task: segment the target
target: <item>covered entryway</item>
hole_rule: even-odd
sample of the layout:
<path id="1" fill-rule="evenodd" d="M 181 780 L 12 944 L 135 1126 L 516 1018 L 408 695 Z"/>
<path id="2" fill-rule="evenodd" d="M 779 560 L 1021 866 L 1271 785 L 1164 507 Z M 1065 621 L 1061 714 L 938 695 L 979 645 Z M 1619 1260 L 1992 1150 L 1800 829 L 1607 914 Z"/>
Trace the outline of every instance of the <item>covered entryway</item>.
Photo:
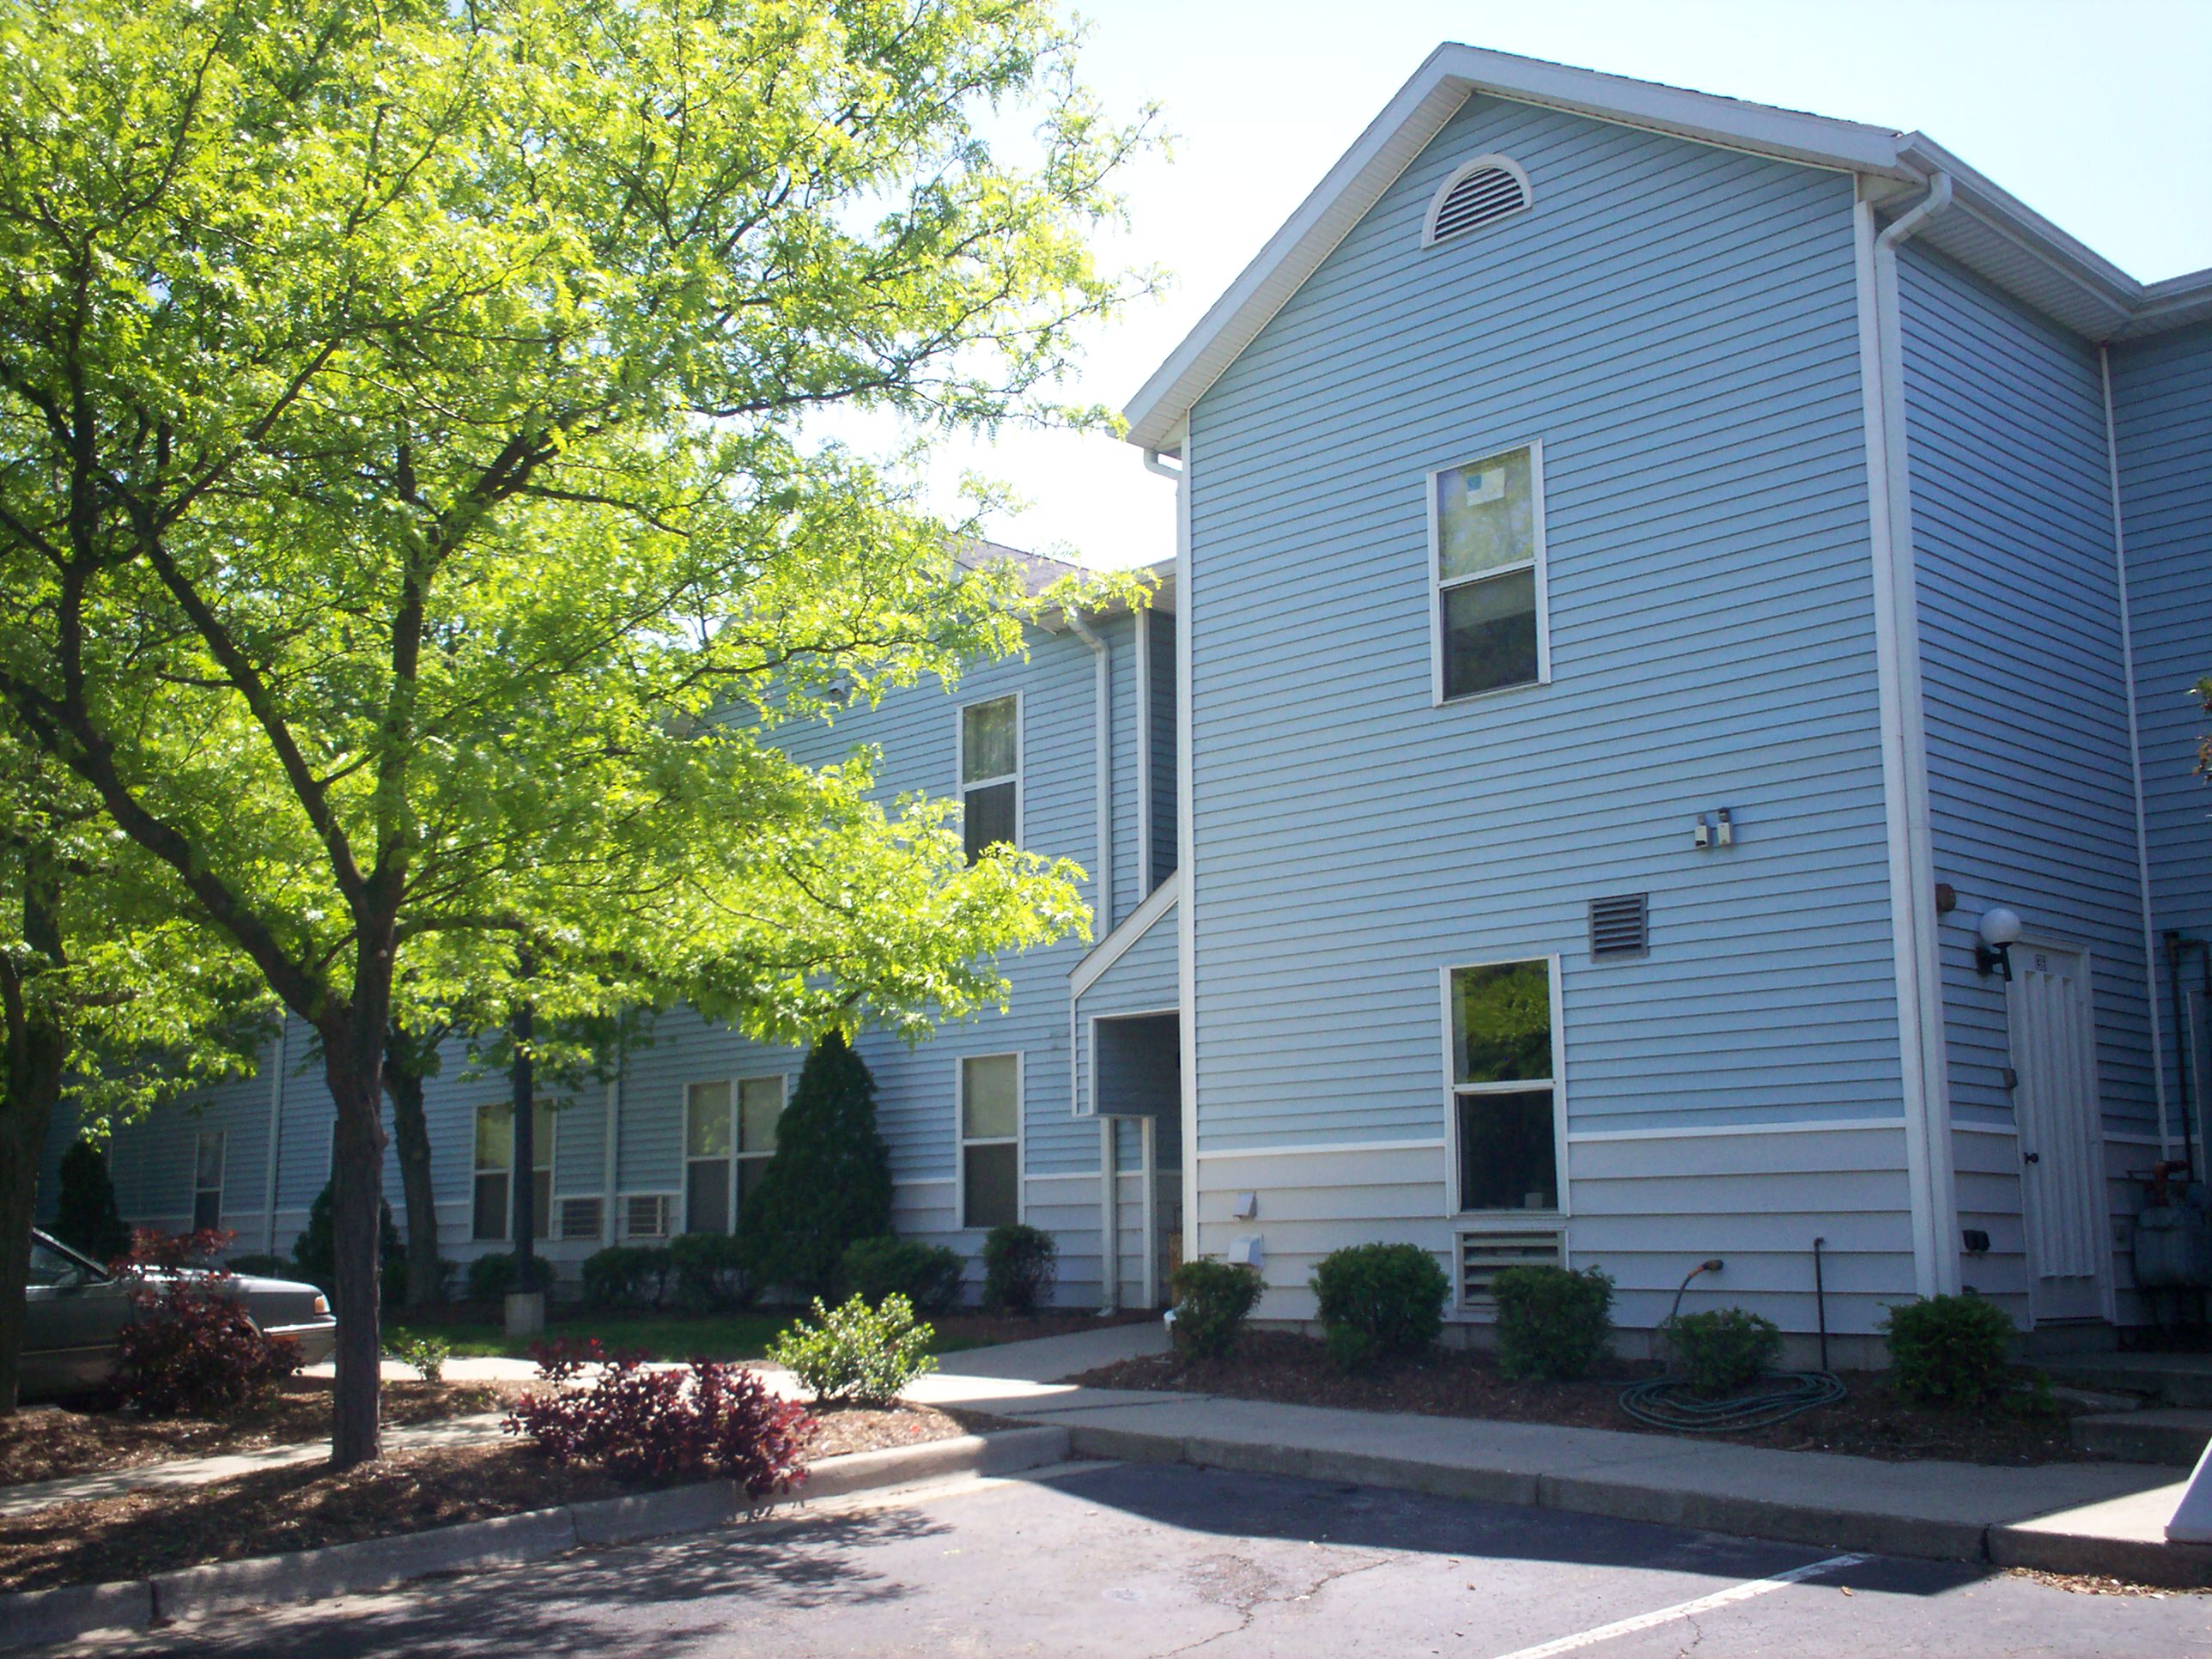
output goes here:
<path id="1" fill-rule="evenodd" d="M 2110 1269 L 2111 1246 L 2104 1182 L 2104 1152 L 2096 1068 L 2094 1019 L 2087 958 L 2082 951 L 2021 942 L 2011 948 L 2013 976 L 2007 988 L 2024 1219 L 2033 1322 L 2039 1325 L 2106 1317 L 2105 1279 Z"/>
<path id="2" fill-rule="evenodd" d="M 1181 1105 L 1180 1016 L 1173 1010 L 1093 1018 L 1089 1032 L 1097 1114 L 1112 1125 L 1105 1141 L 1112 1159 L 1109 1183 L 1118 1272 L 1117 1302 L 1122 1307 L 1164 1306 L 1174 1267 L 1181 1261 L 1182 1190 Z"/>

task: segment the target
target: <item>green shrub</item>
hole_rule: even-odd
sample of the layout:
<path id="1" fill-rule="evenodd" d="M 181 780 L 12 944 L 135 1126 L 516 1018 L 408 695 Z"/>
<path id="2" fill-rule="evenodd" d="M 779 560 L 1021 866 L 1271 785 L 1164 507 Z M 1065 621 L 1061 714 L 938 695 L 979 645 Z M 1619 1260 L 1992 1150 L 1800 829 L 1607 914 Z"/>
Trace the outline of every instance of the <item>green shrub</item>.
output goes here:
<path id="1" fill-rule="evenodd" d="M 672 1266 L 668 1249 L 659 1246 L 615 1245 L 596 1251 L 580 1265 L 585 1301 L 597 1308 L 641 1307 L 657 1309 L 661 1305 Z"/>
<path id="2" fill-rule="evenodd" d="M 306 1229 L 295 1240 L 292 1249 L 295 1276 L 325 1291 L 336 1309 L 339 1299 L 336 1283 L 334 1228 L 331 1188 L 328 1182 L 312 1204 Z M 395 1308 L 404 1303 L 406 1283 L 405 1247 L 398 1236 L 388 1202 L 381 1202 L 379 1218 L 380 1299 L 383 1305 Z"/>
<path id="3" fill-rule="evenodd" d="M 1944 1296 L 1891 1307 L 1882 1324 L 1898 1389 L 1905 1397 L 1924 1404 L 1954 1407 L 1980 1406 L 1996 1399 L 2003 1389 L 2008 1351 L 2016 1329 L 2008 1316 L 1994 1303 L 1971 1294 Z"/>
<path id="4" fill-rule="evenodd" d="M 54 1237 L 103 1265 L 112 1262 L 131 1248 L 131 1231 L 120 1214 L 106 1158 L 93 1142 L 81 1137 L 66 1150 L 58 1164 L 56 1220 L 52 1231 Z"/>
<path id="5" fill-rule="evenodd" d="M 1186 1261 L 1175 1270 L 1170 1282 L 1175 1301 L 1173 1334 L 1176 1345 L 1198 1359 L 1219 1359 L 1231 1352 L 1246 1320 L 1265 1290 L 1261 1274 L 1250 1266 L 1202 1260 Z"/>
<path id="6" fill-rule="evenodd" d="M 675 1300 L 683 1310 L 695 1314 L 717 1311 L 740 1306 L 750 1298 L 741 1242 L 733 1235 L 701 1232 L 681 1234 L 671 1239 L 666 1248 Z"/>
<path id="7" fill-rule="evenodd" d="M 1011 1223 L 994 1228 L 986 1237 L 982 1253 L 985 1268 L 984 1307 L 996 1311 L 1028 1316 L 1047 1301 L 1056 1276 L 1057 1245 L 1051 1235 L 1026 1224 Z"/>
<path id="8" fill-rule="evenodd" d="M 1600 1269 L 1574 1270 L 1547 1265 L 1502 1269 L 1493 1280 L 1498 1364 L 1504 1375 L 1516 1379 L 1570 1380 L 1584 1376 L 1607 1352 L 1613 1281 Z"/>
<path id="9" fill-rule="evenodd" d="M 1443 1308 L 1450 1291 L 1449 1280 L 1432 1255 L 1415 1245 L 1376 1243 L 1342 1248 L 1328 1255 L 1316 1267 L 1310 1279 L 1332 1359 L 1344 1370 L 1360 1370 L 1386 1358 L 1419 1352 L 1434 1342 L 1442 1330 Z"/>
<path id="10" fill-rule="evenodd" d="M 466 1280 L 469 1299 L 480 1302 L 499 1302 L 507 1295 L 525 1288 L 542 1291 L 550 1287 L 555 1277 L 553 1267 L 544 1257 L 532 1254 L 531 1283 L 526 1287 L 518 1284 L 516 1258 L 512 1252 L 503 1252 L 478 1256 L 468 1265 Z"/>
<path id="11" fill-rule="evenodd" d="M 903 1295 L 920 1313 L 933 1315 L 946 1312 L 959 1305 L 966 1268 L 961 1255 L 947 1247 L 886 1237 L 857 1241 L 847 1249 L 842 1267 L 846 1289 L 874 1305 L 894 1294 Z"/>
<path id="12" fill-rule="evenodd" d="M 1668 1340 L 1691 1386 L 1700 1394 L 1717 1397 L 1733 1394 L 1779 1366 L 1783 1339 L 1774 1322 L 1734 1307 L 1674 1317 L 1667 1328 Z"/>
<path id="13" fill-rule="evenodd" d="M 740 1210 L 738 1232 L 752 1285 L 779 1286 L 802 1297 L 831 1293 L 851 1243 L 890 1232 L 892 1186 L 888 1148 L 877 1128 L 874 1083 L 869 1068 L 834 1030 L 819 1040 L 811 1052 L 776 1128 L 776 1149 Z"/>
<path id="14" fill-rule="evenodd" d="M 811 1305 L 815 1324 L 797 1321 L 769 1346 L 768 1358 L 787 1368 L 816 1400 L 878 1406 L 890 1404 L 912 1382 L 936 1367 L 936 1360 L 926 1352 L 933 1334 L 931 1326 L 917 1322 L 911 1305 L 903 1296 L 894 1293 L 873 1309 L 858 1294 L 832 1311 L 817 1297 Z"/>
<path id="15" fill-rule="evenodd" d="M 386 1352 L 392 1358 L 416 1370 L 422 1382 L 434 1385 L 441 1382 L 444 1364 L 451 1353 L 450 1344 L 435 1337 L 422 1335 L 395 1339 L 387 1345 Z"/>

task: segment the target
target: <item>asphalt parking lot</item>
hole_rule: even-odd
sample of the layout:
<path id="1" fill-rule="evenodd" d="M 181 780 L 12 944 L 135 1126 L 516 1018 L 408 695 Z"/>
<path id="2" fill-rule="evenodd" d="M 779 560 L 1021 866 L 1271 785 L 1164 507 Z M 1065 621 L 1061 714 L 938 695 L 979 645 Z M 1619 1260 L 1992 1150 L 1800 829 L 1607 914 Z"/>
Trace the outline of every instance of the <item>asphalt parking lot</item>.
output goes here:
<path id="1" fill-rule="evenodd" d="M 1850 1555 L 1639 1523 L 1170 1465 L 1086 1464 L 999 1481 L 971 1480 L 652 1545 L 592 1552 L 523 1568 L 422 1583 L 384 1595 L 218 1620 L 77 1650 L 110 1654 L 305 1656 L 623 1655 L 627 1659 L 839 1656 L 1469 1656 L 1471 1659 L 1778 1655 L 2212 1656 L 2212 1595 L 2095 1595 L 1960 1565 Z"/>

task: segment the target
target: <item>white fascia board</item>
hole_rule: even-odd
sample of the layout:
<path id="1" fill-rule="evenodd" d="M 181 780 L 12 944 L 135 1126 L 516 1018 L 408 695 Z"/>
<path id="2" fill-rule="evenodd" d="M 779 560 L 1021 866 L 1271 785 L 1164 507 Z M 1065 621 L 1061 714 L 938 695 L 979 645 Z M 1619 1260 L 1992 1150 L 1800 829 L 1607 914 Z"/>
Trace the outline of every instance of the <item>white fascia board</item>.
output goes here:
<path id="1" fill-rule="evenodd" d="M 1163 882 L 1137 908 L 1069 970 L 1071 998 L 1079 999 L 1163 915 L 1178 902 L 1182 889 L 1182 872 L 1179 869 Z"/>

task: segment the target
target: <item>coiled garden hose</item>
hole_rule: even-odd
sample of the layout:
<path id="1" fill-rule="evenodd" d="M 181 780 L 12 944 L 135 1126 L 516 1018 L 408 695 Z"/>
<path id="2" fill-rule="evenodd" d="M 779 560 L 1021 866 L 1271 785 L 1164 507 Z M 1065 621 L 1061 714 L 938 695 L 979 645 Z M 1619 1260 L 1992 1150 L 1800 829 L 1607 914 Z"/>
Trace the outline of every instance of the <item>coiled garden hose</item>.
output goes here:
<path id="1" fill-rule="evenodd" d="M 1620 1395 L 1620 1406 L 1631 1418 L 1649 1425 L 1686 1433 L 1729 1432 L 1771 1426 L 1820 1407 L 1843 1400 L 1849 1392 L 1838 1376 L 1826 1371 L 1778 1372 L 1762 1378 L 1750 1391 L 1715 1401 L 1698 1395 L 1685 1379 L 1671 1376 L 1652 1377 L 1629 1386 Z"/>

